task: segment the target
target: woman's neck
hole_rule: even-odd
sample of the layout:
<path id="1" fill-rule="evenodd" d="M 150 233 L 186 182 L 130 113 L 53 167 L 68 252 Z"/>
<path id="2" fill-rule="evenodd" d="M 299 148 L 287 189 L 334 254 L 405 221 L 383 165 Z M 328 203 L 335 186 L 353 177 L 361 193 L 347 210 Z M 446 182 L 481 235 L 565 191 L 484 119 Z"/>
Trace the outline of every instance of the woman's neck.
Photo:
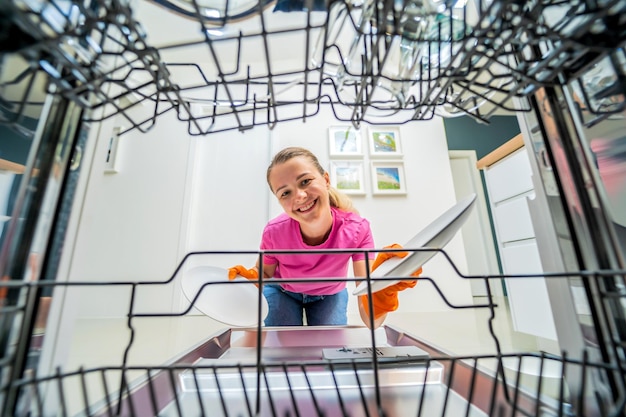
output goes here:
<path id="1" fill-rule="evenodd" d="M 302 238 L 305 243 L 310 246 L 316 246 L 321 244 L 325 242 L 329 236 L 332 230 L 333 222 L 333 217 L 331 211 L 327 219 L 313 226 L 305 225 L 300 224 L 300 229 Z"/>

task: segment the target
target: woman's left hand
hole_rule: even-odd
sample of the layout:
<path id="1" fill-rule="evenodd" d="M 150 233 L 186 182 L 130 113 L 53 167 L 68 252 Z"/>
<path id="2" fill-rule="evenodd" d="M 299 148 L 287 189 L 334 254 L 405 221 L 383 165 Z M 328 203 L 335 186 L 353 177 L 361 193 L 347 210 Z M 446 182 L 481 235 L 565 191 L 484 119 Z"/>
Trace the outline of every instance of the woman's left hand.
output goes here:
<path id="1" fill-rule="evenodd" d="M 374 312 L 374 319 L 377 319 L 391 312 L 395 311 L 399 307 L 398 292 L 406 289 L 415 287 L 417 280 L 405 280 L 397 283 L 372 294 L 372 301 Z M 382 252 L 377 255 L 372 267 L 372 271 L 378 268 L 382 263 L 391 258 L 396 257 L 404 258 L 409 253 L 405 252 Z M 363 305 L 365 313 L 369 316 L 369 304 L 367 295 L 363 295 L 359 297 Z M 394 244 L 389 246 L 384 247 L 384 249 L 402 249 L 402 245 Z M 412 277 L 417 277 L 423 272 L 421 267 L 411 274 Z"/>

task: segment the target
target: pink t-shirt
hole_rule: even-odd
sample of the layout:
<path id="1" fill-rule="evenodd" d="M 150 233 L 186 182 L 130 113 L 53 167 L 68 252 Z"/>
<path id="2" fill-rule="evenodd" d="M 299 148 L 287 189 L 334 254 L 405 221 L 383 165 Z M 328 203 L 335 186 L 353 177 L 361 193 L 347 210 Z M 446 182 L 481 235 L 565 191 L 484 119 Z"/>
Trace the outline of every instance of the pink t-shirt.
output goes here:
<path id="1" fill-rule="evenodd" d="M 307 245 L 302 238 L 298 222 L 292 219 L 284 213 L 269 222 L 266 226 L 262 235 L 261 250 L 371 249 L 375 247 L 369 222 L 355 213 L 348 212 L 331 207 L 333 218 L 333 224 L 330 234 L 325 242 L 316 246 Z M 349 260 L 357 261 L 365 259 L 365 253 L 353 253 L 313 254 L 309 253 L 291 254 L 270 254 L 264 255 L 264 264 L 277 265 L 274 278 L 305 279 L 309 277 L 326 278 L 347 277 Z M 346 285 L 345 281 L 338 282 L 292 283 L 280 284 L 283 288 L 289 291 L 311 295 L 333 295 L 344 289 Z M 369 257 L 373 258 L 375 254 L 371 253 Z"/>

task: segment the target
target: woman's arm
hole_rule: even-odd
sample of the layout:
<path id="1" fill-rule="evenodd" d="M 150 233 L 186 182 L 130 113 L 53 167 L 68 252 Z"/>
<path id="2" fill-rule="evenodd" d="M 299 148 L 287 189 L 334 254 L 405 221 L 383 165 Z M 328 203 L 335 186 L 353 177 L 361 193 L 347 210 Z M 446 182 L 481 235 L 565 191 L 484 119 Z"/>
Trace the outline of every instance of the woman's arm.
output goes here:
<path id="1" fill-rule="evenodd" d="M 366 310 L 364 303 L 367 303 L 367 297 L 363 296 L 357 296 L 358 303 L 359 313 L 362 320 L 367 327 L 371 326 L 370 318 L 367 312 L 369 310 L 369 306 Z M 367 269 L 365 260 L 353 262 L 353 271 L 355 277 L 366 277 L 366 273 Z M 380 327 L 384 322 L 386 318 L 387 314 L 385 314 L 374 320 L 374 329 Z M 359 283 L 357 280 L 357 286 Z"/>
<path id="2" fill-rule="evenodd" d="M 274 276 L 275 271 L 277 264 L 265 264 L 264 262 L 263 267 L 263 275 L 264 279 L 270 278 Z M 257 264 L 254 267 L 258 274 L 259 268 L 259 264 L 257 260 Z"/>

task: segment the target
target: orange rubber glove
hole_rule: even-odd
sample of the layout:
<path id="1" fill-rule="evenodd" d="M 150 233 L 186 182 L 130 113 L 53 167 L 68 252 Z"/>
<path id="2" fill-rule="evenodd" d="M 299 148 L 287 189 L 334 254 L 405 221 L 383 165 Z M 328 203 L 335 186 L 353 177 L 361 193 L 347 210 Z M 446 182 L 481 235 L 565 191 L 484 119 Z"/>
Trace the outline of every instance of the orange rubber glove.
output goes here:
<path id="1" fill-rule="evenodd" d="M 417 280 L 413 281 L 402 281 L 372 294 L 372 301 L 374 312 L 374 318 L 375 320 L 390 312 L 397 310 L 399 305 L 398 292 L 408 288 L 412 288 L 416 285 Z M 372 271 L 379 267 L 382 263 L 391 258 L 396 257 L 404 258 L 409 253 L 405 252 L 383 252 L 378 254 L 372 266 Z M 365 308 L 365 312 L 369 317 L 369 304 L 367 295 L 363 295 L 359 297 Z M 403 247 L 397 243 L 389 246 L 384 247 L 384 249 L 399 249 Z M 421 267 L 410 275 L 416 277 L 422 273 Z"/>
<path id="2" fill-rule="evenodd" d="M 258 280 L 258 272 L 254 269 L 249 269 L 241 265 L 237 265 L 228 269 L 228 276 L 229 280 L 233 280 L 239 275 L 240 275 L 247 279 L 252 280 Z"/>

